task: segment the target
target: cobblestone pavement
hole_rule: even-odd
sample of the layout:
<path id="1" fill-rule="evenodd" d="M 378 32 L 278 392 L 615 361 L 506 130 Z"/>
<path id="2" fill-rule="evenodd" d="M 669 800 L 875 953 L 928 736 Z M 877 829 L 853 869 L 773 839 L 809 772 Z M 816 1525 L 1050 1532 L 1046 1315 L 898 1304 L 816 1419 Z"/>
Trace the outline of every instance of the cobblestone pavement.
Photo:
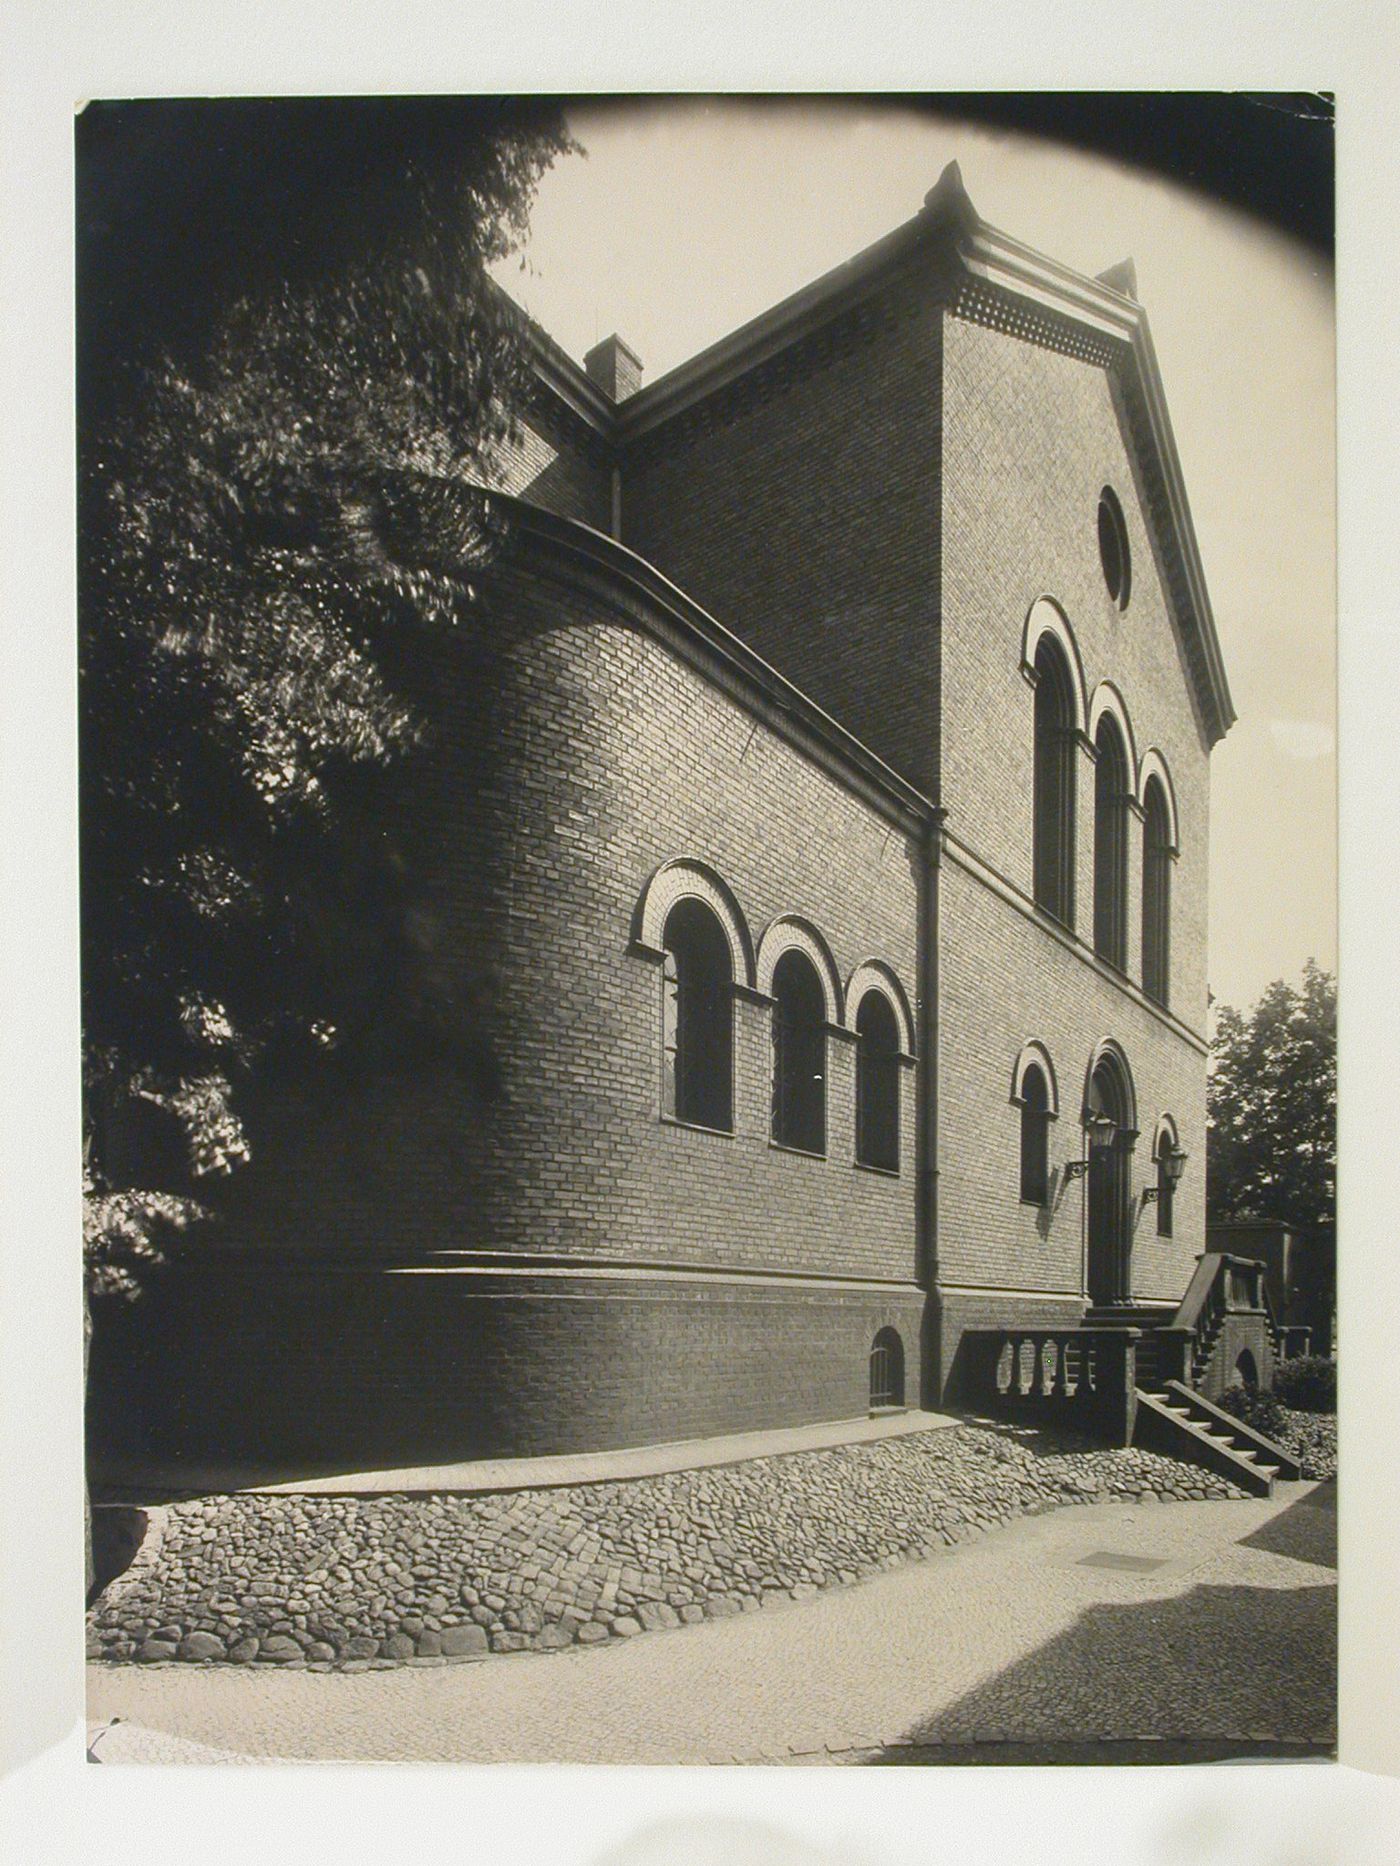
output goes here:
<path id="1" fill-rule="evenodd" d="M 668 1634 L 492 1664 L 397 1668 L 348 1675 L 265 1667 L 91 1666 L 88 1717 L 104 1730 L 96 1747 L 103 1760 L 224 1758 L 648 1763 L 897 1760 L 947 1745 L 1132 1743 L 1271 1746 L 1332 1744 L 1335 1737 L 1335 1501 L 1331 1486 L 1281 1485 L 1274 1499 L 1149 1505 L 1120 1501 L 1019 1519 L 988 1535 L 854 1586 L 817 1593 L 777 1610 L 694 1624 Z"/>
<path id="2" fill-rule="evenodd" d="M 356 1667 L 460 1661 L 498 1654 L 620 1642 L 645 1633 L 779 1606 L 925 1557 L 1018 1515 L 1101 1498 L 1199 1499 L 1240 1495 L 1225 1481 L 1152 1451 L 1103 1449 L 1042 1428 L 965 1424 L 901 1437 L 614 1482 L 473 1496 L 236 1495 L 188 1499 L 153 1515 L 153 1531 L 136 1563 L 105 1592 L 89 1618 L 88 1656 L 113 1661 Z"/>

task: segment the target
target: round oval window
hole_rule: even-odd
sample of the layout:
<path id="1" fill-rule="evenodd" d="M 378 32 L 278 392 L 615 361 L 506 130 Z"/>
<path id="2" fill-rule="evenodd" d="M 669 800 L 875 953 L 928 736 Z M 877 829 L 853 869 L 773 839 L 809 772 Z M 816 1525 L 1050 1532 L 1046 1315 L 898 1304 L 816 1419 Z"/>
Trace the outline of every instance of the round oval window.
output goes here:
<path id="1" fill-rule="evenodd" d="M 1098 509 L 1098 538 L 1101 562 L 1106 585 L 1111 598 L 1121 611 L 1127 608 L 1130 594 L 1131 580 L 1130 554 L 1126 526 L 1120 503 L 1111 487 L 1105 486 L 1101 492 Z"/>

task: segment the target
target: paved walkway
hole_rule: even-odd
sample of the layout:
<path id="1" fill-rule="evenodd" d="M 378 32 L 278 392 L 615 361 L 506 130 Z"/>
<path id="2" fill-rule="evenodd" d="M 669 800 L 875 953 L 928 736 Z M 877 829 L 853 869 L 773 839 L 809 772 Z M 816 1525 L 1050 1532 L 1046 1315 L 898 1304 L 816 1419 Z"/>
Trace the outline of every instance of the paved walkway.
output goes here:
<path id="1" fill-rule="evenodd" d="M 204 1467 L 176 1464 L 137 1470 L 113 1464 L 104 1470 L 99 1487 L 103 1498 L 142 1505 L 184 1493 L 300 1495 L 464 1494 L 561 1487 L 703 1469 L 795 1452 L 872 1442 L 961 1424 L 960 1417 L 910 1408 L 899 1412 L 784 1428 L 772 1428 L 600 1452 L 468 1461 L 436 1466 L 326 1473 L 278 1482 L 248 1467 Z"/>
<path id="2" fill-rule="evenodd" d="M 864 1583 L 770 1610 L 640 1637 L 620 1645 L 444 1667 L 427 1663 L 351 1675 L 222 1667 L 91 1667 L 88 1714 L 102 1761 L 298 1759 L 659 1763 L 896 1759 L 944 1744 L 1078 1740 L 1321 1743 L 1335 1740 L 1335 1492 L 1331 1486 L 1287 1484 L 1269 1501 L 1090 1506 L 1019 1520 L 977 1541 Z"/>

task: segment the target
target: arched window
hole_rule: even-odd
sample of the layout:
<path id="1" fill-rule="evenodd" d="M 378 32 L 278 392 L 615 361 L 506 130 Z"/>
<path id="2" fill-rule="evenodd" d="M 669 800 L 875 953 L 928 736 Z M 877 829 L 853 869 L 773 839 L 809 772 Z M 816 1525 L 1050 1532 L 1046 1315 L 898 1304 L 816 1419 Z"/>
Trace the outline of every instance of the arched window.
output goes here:
<path id="1" fill-rule="evenodd" d="M 1048 1134 L 1050 1118 L 1050 1096 L 1044 1073 L 1037 1064 L 1026 1067 L 1021 1086 L 1020 1197 L 1023 1202 L 1043 1205 L 1048 1201 L 1049 1185 L 1048 1152 Z"/>
<path id="2" fill-rule="evenodd" d="M 1033 887 L 1036 903 L 1067 925 L 1072 925 L 1074 909 L 1075 713 L 1070 671 L 1059 645 L 1048 635 L 1042 638 L 1035 655 L 1033 810 L 1034 861 Z"/>
<path id="3" fill-rule="evenodd" d="M 861 997 L 856 1017 L 857 1043 L 856 1074 L 856 1159 L 859 1164 L 891 1172 L 899 1171 L 899 1035 L 897 1019 L 888 999 L 879 991 L 871 988 Z"/>
<path id="4" fill-rule="evenodd" d="M 780 1145 L 815 1154 L 825 1153 L 825 1120 L 826 1060 L 825 999 L 820 979 L 810 959 L 800 950 L 790 949 L 783 953 L 774 967 L 772 1139 Z"/>
<path id="5" fill-rule="evenodd" d="M 884 1407 L 899 1407 L 904 1405 L 904 1351 L 900 1334 L 891 1327 L 883 1327 L 875 1336 L 870 1355 L 870 1406 L 872 1410 Z"/>
<path id="6" fill-rule="evenodd" d="M 733 986 L 730 946 L 724 930 L 710 908 L 694 897 L 683 898 L 671 908 L 664 927 L 663 1014 L 663 1110 L 678 1121 L 725 1131 L 733 1126 Z"/>
<path id="7" fill-rule="evenodd" d="M 1097 954 L 1120 970 L 1126 969 L 1127 921 L 1127 833 L 1129 782 L 1126 755 L 1121 734 L 1112 717 L 1104 716 L 1096 733 L 1095 809 L 1094 943 Z"/>
<path id="8" fill-rule="evenodd" d="M 1144 842 L 1142 899 L 1142 983 L 1145 994 L 1165 1008 L 1169 1001 L 1171 825 L 1163 785 L 1154 777 L 1147 782 L 1144 801 Z"/>

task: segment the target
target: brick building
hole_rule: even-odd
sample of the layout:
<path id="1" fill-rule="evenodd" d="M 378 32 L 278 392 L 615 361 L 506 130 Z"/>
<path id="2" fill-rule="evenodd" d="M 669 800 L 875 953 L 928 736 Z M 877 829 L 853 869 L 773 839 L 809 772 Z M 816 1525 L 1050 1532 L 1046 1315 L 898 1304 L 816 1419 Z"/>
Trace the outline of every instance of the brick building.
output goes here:
<path id="1" fill-rule="evenodd" d="M 624 1445 L 957 1399 L 965 1330 L 1175 1312 L 1204 1248 L 1206 874 L 1209 753 L 1234 718 L 1150 338 L 1130 265 L 1086 279 L 984 225 L 950 168 L 908 225 L 652 385 L 616 337 L 578 366 L 537 332 L 535 405 L 500 469 L 511 538 L 474 641 L 439 647 L 435 799 L 448 829 L 420 923 L 485 1061 L 471 1092 L 431 1070 L 361 1086 L 341 1108 L 282 1106 L 218 1234 L 158 1298 L 169 1325 L 139 1431 L 227 1453 L 384 1464 Z"/>

